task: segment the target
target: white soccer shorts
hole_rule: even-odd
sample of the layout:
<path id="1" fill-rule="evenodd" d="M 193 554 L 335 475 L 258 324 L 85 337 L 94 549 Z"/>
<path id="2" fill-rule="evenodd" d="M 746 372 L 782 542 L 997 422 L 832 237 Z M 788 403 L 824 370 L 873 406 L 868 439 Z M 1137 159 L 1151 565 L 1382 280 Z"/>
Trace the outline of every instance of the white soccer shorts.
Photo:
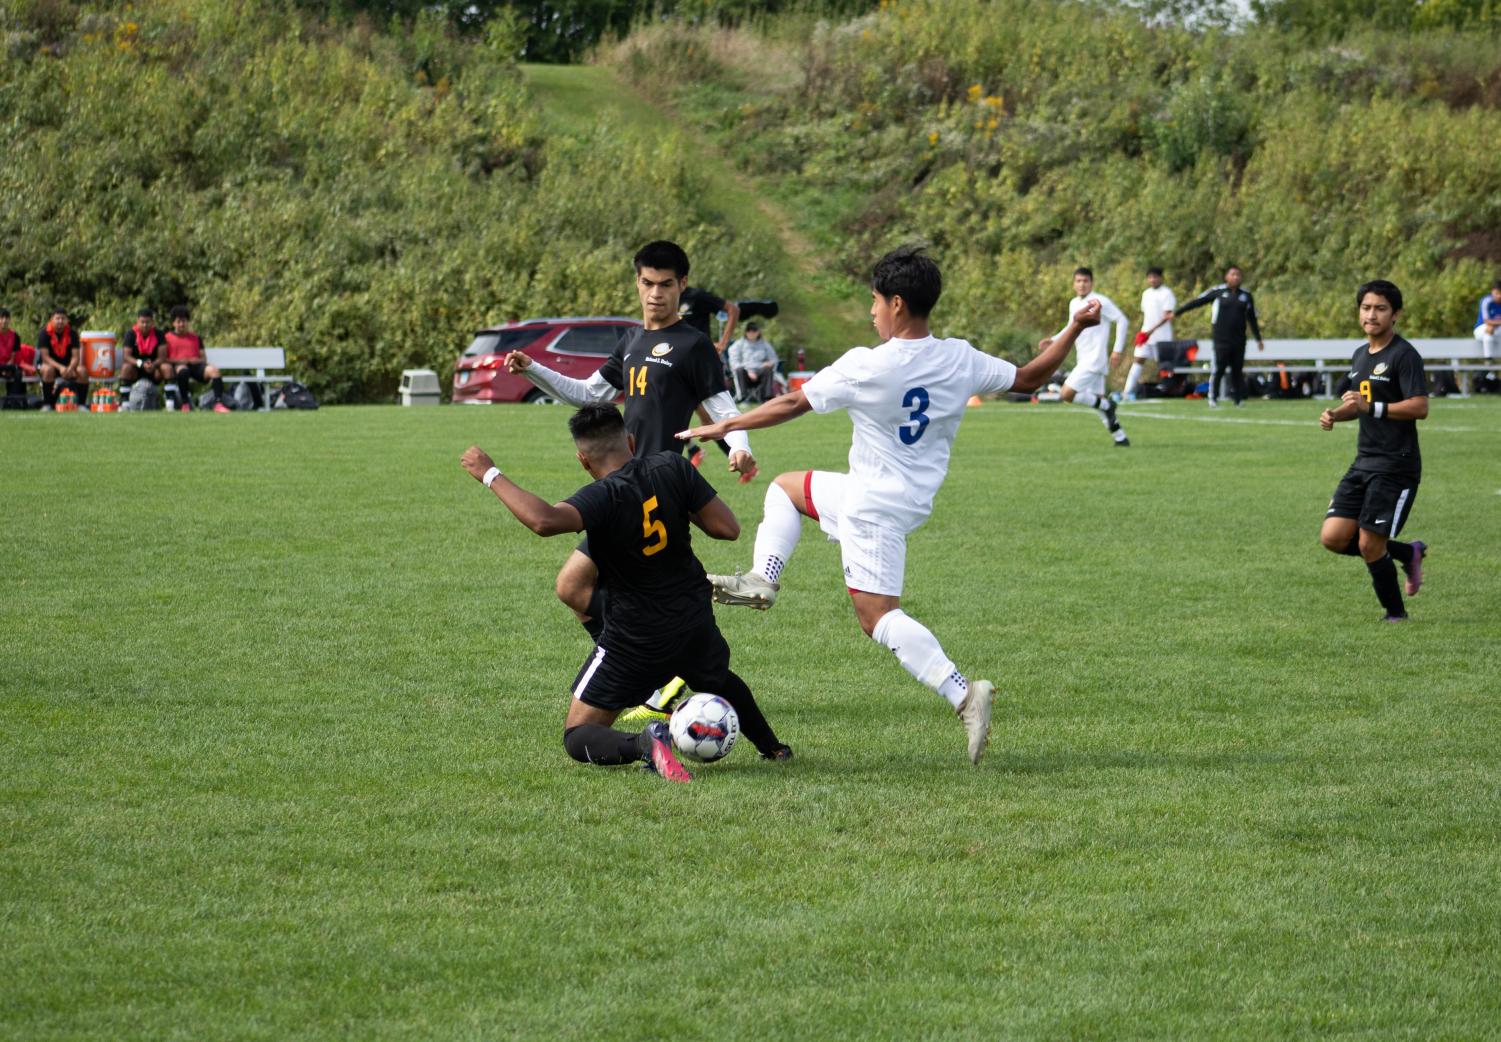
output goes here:
<path id="1" fill-rule="evenodd" d="M 1106 394 L 1106 374 L 1102 372 L 1090 372 L 1074 369 L 1065 380 L 1065 386 L 1071 387 L 1077 392 L 1089 392 L 1102 397 Z"/>
<path id="2" fill-rule="evenodd" d="M 810 471 L 805 481 L 805 494 L 809 507 L 829 539 L 840 544 L 845 585 L 852 590 L 887 596 L 900 597 L 903 588 L 906 544 L 904 532 L 900 529 L 844 516 L 843 507 L 850 475 L 834 472 Z"/>
<path id="3" fill-rule="evenodd" d="M 1135 347 L 1133 356 L 1137 361 L 1149 359 L 1155 361 L 1159 359 L 1158 348 L 1158 342 L 1154 341 L 1149 341 L 1148 343 Z"/>

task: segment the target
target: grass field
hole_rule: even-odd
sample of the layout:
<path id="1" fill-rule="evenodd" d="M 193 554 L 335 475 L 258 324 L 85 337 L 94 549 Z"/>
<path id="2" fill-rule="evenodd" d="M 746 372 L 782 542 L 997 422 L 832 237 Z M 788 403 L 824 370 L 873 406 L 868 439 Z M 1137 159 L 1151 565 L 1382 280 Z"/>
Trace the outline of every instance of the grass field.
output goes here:
<path id="1" fill-rule="evenodd" d="M 456 464 L 463 447 L 478 441 L 527 487 L 559 499 L 581 483 L 558 408 L 348 408 L 293 415 L 3 416 L 0 510 L 12 547 L 0 597 L 0 1037 L 7 1039 L 1056 1039 L 1501 1038 L 1501 543 L 1501 402 L 1439 400 L 1424 428 L 1425 480 L 1407 534 L 1432 543 L 1428 581 L 1406 627 L 1384 626 L 1360 562 L 1322 552 L 1315 537 L 1327 499 L 1353 452 L 1353 426 L 1321 434 L 1315 404 L 1263 403 L 1212 417 L 1192 402 L 1122 407 L 1133 448 L 1118 452 L 1084 409 L 988 404 L 967 418 L 933 520 L 910 540 L 907 609 L 933 629 L 962 668 L 1001 686 L 992 750 L 978 770 L 966 763 L 959 723 L 856 626 L 839 578 L 837 550 L 808 525 L 774 612 L 719 611 L 738 664 L 797 761 L 772 766 L 743 749 L 679 787 L 639 771 L 576 766 L 560 746 L 567 687 L 588 646 L 550 591 L 571 542 L 528 534 Z M 765 471 L 843 467 L 848 421 L 811 417 L 753 438 Z M 739 544 L 698 543 L 710 571 L 747 566 L 764 484 L 718 484 L 747 527 Z"/>

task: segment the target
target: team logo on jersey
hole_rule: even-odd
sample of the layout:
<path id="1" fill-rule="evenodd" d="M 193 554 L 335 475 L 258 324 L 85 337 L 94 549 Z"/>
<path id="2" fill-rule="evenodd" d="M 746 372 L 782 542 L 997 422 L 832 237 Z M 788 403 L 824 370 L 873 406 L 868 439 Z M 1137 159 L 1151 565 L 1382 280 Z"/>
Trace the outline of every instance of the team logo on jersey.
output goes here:
<path id="1" fill-rule="evenodd" d="M 651 348 L 651 356 L 660 358 L 671 352 L 672 348 L 672 344 L 665 342 L 661 342 Z"/>
<path id="2" fill-rule="evenodd" d="M 1374 367 L 1372 371 L 1372 376 L 1379 376 L 1385 373 L 1388 367 L 1386 363 L 1383 362 Z"/>

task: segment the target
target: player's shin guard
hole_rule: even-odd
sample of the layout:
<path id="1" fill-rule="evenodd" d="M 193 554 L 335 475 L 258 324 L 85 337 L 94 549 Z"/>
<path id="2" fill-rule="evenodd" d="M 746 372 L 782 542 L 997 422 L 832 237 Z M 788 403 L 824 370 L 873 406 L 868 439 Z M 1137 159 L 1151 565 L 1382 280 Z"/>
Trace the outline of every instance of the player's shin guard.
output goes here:
<path id="1" fill-rule="evenodd" d="M 1398 580 L 1396 564 L 1388 553 L 1378 560 L 1366 562 L 1370 573 L 1374 590 L 1388 616 L 1401 618 L 1406 615 L 1405 606 Z"/>
<path id="2" fill-rule="evenodd" d="M 741 731 L 760 753 L 769 754 L 782 746 L 747 684 L 736 673 L 728 672 L 728 682 L 723 684 L 724 690 L 718 692 L 736 711 L 739 718 Z"/>
<path id="3" fill-rule="evenodd" d="M 572 758 L 581 763 L 610 766 L 628 764 L 644 759 L 642 736 L 638 734 L 630 734 L 599 725 L 585 724 L 565 729 L 563 738 L 565 749 Z"/>
<path id="4" fill-rule="evenodd" d="M 755 542 L 752 570 L 772 583 L 778 582 L 781 573 L 800 539 L 802 516 L 787 494 L 776 482 L 772 482 L 765 495 L 762 521 L 758 527 Z"/>
<path id="5" fill-rule="evenodd" d="M 602 589 L 597 584 L 592 593 L 587 612 L 589 618 L 580 622 L 592 639 L 597 643 L 602 635 L 604 624 L 603 616 L 605 611 L 604 594 Z"/>
<path id="6" fill-rule="evenodd" d="M 1394 540 L 1389 540 L 1387 544 L 1388 553 L 1400 565 L 1407 567 L 1411 565 L 1413 553 L 1413 544 Z"/>
<path id="7" fill-rule="evenodd" d="M 957 709 L 962 702 L 967 691 L 967 682 L 944 652 L 936 637 L 923 625 L 898 609 L 881 616 L 872 632 L 873 639 L 892 650 L 908 673 L 938 693 Z"/>

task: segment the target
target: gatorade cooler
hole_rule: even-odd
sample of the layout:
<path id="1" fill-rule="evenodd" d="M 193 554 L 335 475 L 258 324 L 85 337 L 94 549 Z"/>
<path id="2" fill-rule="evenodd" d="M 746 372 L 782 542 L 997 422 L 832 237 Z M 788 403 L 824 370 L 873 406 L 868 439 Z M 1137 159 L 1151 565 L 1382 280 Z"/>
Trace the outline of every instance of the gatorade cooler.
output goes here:
<path id="1" fill-rule="evenodd" d="M 93 331 L 85 330 L 80 335 L 86 371 L 91 380 L 106 380 L 113 379 L 118 375 L 119 363 L 115 333 L 111 331 Z"/>
<path id="2" fill-rule="evenodd" d="M 791 372 L 788 377 L 788 391 L 794 391 L 798 389 L 815 375 L 814 371 L 802 370 Z"/>

